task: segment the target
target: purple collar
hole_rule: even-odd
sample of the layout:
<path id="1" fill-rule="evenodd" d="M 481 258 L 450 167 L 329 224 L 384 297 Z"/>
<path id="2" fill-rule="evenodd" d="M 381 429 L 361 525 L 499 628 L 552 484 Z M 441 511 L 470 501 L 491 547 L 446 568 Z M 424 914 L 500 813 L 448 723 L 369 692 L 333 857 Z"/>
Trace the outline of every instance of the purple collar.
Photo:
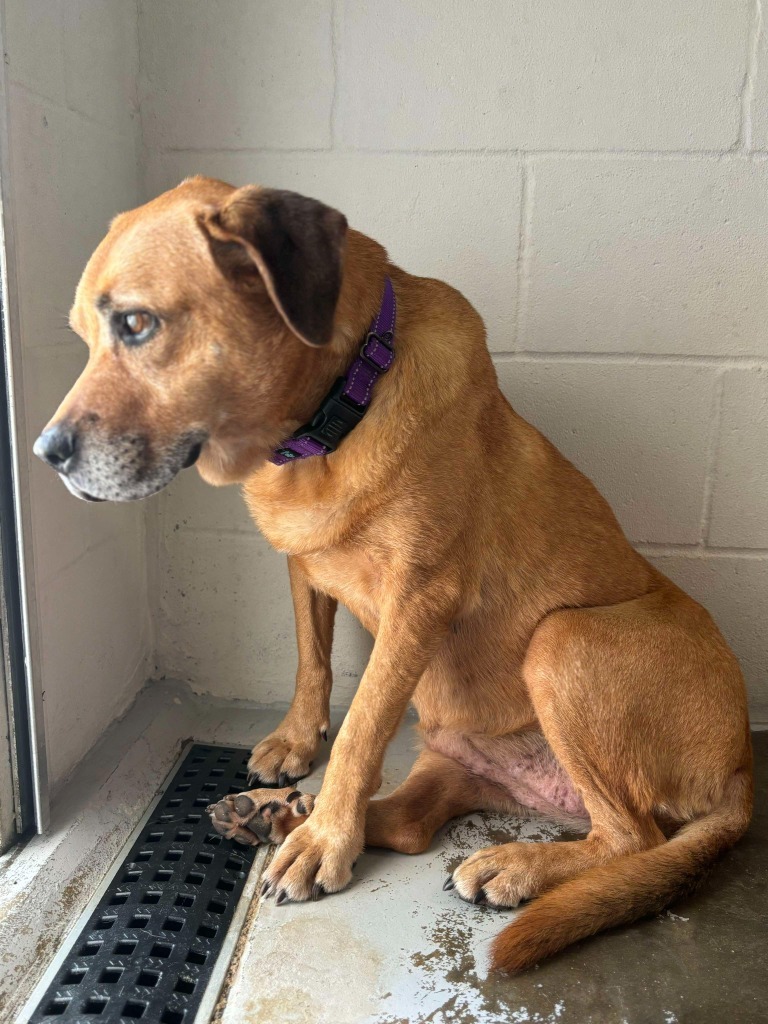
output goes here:
<path id="1" fill-rule="evenodd" d="M 310 422 L 300 428 L 274 451 L 269 461 L 277 466 L 318 455 L 327 455 L 334 451 L 342 439 L 360 422 L 370 404 L 375 383 L 382 374 L 387 372 L 394 359 L 394 337 L 396 321 L 396 298 L 391 280 L 387 276 L 380 309 L 361 347 L 359 355 L 353 363 L 345 377 L 339 377 Z"/>

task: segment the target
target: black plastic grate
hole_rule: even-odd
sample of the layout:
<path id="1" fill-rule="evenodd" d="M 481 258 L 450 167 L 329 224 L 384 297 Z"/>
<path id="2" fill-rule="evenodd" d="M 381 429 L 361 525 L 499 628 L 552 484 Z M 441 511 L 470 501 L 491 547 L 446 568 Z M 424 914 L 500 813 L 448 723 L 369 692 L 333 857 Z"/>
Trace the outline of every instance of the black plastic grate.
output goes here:
<path id="1" fill-rule="evenodd" d="M 199 1006 L 256 853 L 256 847 L 236 847 L 212 831 L 205 806 L 226 794 L 246 789 L 247 749 L 194 745 L 184 759 L 155 810 L 112 881 L 33 1014 L 30 1023 L 51 1022 L 90 1024 L 124 1024 L 142 1019 L 147 1024 L 190 1024 Z"/>

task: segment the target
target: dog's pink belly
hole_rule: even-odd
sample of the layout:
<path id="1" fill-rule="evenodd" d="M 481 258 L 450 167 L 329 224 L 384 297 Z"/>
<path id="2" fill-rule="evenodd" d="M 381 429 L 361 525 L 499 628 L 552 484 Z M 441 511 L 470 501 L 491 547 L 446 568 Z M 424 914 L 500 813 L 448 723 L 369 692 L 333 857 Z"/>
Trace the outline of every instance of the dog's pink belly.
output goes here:
<path id="1" fill-rule="evenodd" d="M 493 737 L 476 734 L 463 734 L 441 729 L 424 731 L 424 739 L 428 747 L 453 758 L 473 773 L 495 783 L 504 789 L 519 803 L 549 817 L 567 817 L 589 820 L 589 816 L 579 792 L 539 731 L 527 731 L 500 737 Z"/>

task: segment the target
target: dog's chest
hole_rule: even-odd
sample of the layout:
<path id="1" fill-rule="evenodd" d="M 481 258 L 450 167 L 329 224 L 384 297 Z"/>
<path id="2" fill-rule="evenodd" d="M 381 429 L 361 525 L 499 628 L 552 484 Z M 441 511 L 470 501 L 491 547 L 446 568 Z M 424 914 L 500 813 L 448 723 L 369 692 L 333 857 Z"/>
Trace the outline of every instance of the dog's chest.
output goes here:
<path id="1" fill-rule="evenodd" d="M 318 550 L 325 550 L 334 537 L 330 518 L 323 510 L 317 509 L 296 508 L 288 506 L 281 509 L 272 505 L 259 503 L 250 495 L 246 494 L 246 502 L 258 528 L 270 545 L 279 552 L 289 555 L 303 558 Z"/>
<path id="2" fill-rule="evenodd" d="M 384 581 L 382 569 L 377 563 L 376 556 L 352 544 L 330 550 L 301 556 L 300 562 L 312 585 L 319 591 L 329 594 L 347 607 L 370 630 L 374 630 L 379 617 L 381 602 L 384 595 Z"/>
<path id="3" fill-rule="evenodd" d="M 349 506 L 343 503 L 275 502 L 260 500 L 258 495 L 246 493 L 247 503 L 260 529 L 272 546 L 296 558 L 312 584 L 318 591 L 329 594 L 347 606 L 367 626 L 372 617 L 378 620 L 378 611 L 383 591 L 386 556 L 369 543 L 359 529 L 355 533 L 357 541 L 349 541 L 351 515 Z"/>

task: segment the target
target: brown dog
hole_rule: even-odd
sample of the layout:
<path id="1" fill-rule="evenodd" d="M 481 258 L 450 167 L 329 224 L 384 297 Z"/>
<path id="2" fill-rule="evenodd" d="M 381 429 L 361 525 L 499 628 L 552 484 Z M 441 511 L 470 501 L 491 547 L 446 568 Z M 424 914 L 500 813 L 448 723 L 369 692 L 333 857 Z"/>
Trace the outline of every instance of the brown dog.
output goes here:
<path id="1" fill-rule="evenodd" d="M 449 818 L 482 808 L 521 813 L 521 806 L 582 824 L 586 840 L 553 844 L 507 844 L 476 852 L 445 883 L 466 900 L 507 907 L 538 896 L 498 937 L 493 951 L 496 967 L 521 969 L 592 933 L 658 911 L 694 882 L 712 860 L 745 832 L 752 811 L 751 752 L 743 683 L 737 663 L 709 615 L 630 547 L 610 509 L 591 483 L 510 408 L 499 390 L 480 317 L 461 295 L 440 281 L 412 277 L 389 263 L 381 245 L 350 229 L 339 213 L 295 194 L 195 178 L 116 221 L 86 267 L 70 320 L 91 349 L 88 365 L 35 447 L 80 498 L 128 500 L 155 493 L 192 461 L 211 484 L 242 482 L 253 518 L 276 549 L 287 552 L 297 625 L 299 664 L 294 702 L 279 730 L 255 748 L 249 766 L 262 783 L 281 786 L 223 799 L 211 812 L 218 831 L 246 842 L 285 840 L 266 873 L 265 891 L 299 901 L 344 888 L 364 843 L 418 853 Z M 394 283 L 398 307 L 394 366 L 378 383 L 369 412 L 333 453 L 278 467 L 266 461 L 275 446 L 311 417 L 333 381 L 349 367 L 380 304 L 386 276 Z M 330 652 L 336 601 L 345 603 L 376 638 L 373 653 L 333 749 L 322 791 L 314 803 L 284 784 L 306 774 L 329 720 Z M 418 710 L 424 748 L 406 782 L 389 797 L 374 801 L 384 752 L 410 700 Z"/>

